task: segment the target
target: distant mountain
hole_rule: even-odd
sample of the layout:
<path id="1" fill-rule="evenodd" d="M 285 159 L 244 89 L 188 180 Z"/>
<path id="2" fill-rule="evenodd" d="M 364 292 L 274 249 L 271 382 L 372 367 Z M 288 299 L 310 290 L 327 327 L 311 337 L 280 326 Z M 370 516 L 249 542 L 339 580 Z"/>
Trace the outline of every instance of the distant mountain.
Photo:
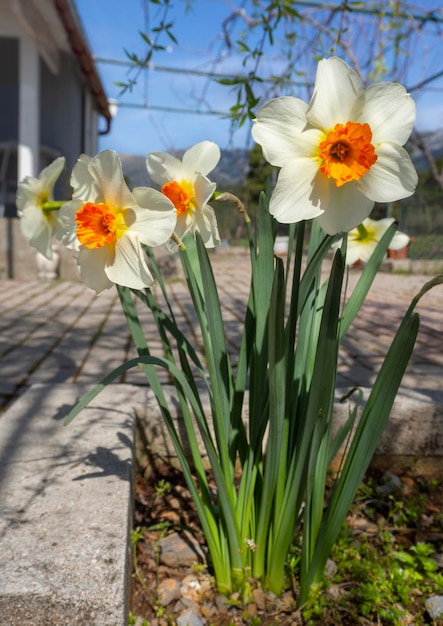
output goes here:
<path id="1" fill-rule="evenodd" d="M 228 190 L 233 187 L 244 183 L 248 169 L 248 151 L 243 149 L 235 150 L 222 150 L 222 156 L 216 169 L 210 174 L 209 178 L 216 183 L 219 191 Z M 155 186 L 149 178 L 146 167 L 146 157 L 127 154 L 120 154 L 123 167 L 123 171 L 131 188 L 138 186 Z M 443 157 L 443 129 L 431 132 L 423 133 L 423 137 L 427 142 L 432 154 L 435 158 Z M 406 145 L 411 148 L 411 153 L 415 166 L 420 173 L 429 170 L 429 164 L 419 149 Z M 171 153 L 178 158 L 182 157 L 184 151 L 176 151 Z"/>
<path id="2" fill-rule="evenodd" d="M 240 150 L 223 150 L 219 164 L 209 176 L 210 180 L 217 183 L 219 191 L 228 190 L 234 186 L 240 185 L 244 182 L 248 169 L 248 154 L 247 150 L 238 149 Z M 146 157 L 128 154 L 120 154 L 124 174 L 126 177 L 130 188 L 138 186 L 156 186 L 150 179 L 146 167 Z M 182 158 L 183 152 L 175 152 L 171 153 L 178 158 Z"/>

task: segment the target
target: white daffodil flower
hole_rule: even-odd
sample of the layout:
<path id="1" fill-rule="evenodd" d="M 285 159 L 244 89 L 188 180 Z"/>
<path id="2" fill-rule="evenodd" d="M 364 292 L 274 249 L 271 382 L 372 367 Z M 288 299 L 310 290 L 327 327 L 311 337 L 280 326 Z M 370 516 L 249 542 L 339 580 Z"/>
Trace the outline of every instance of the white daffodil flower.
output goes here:
<path id="1" fill-rule="evenodd" d="M 20 227 L 23 234 L 31 246 L 35 248 L 51 261 L 53 257 L 52 238 L 55 234 L 59 239 L 62 233 L 59 213 L 60 203 L 53 203 L 53 192 L 54 186 L 64 167 L 65 163 L 65 157 L 57 157 L 50 165 L 43 169 L 37 178 L 28 176 L 18 183 L 16 202 L 20 219 Z"/>
<path id="2" fill-rule="evenodd" d="M 385 232 L 395 220 L 392 218 L 385 218 L 377 221 L 367 218 L 356 228 L 351 230 L 348 234 L 348 239 L 346 257 L 346 265 L 351 266 L 360 261 L 367 263 Z M 407 246 L 410 242 L 410 238 L 407 234 L 397 231 L 392 239 L 388 249 L 391 250 L 399 250 Z M 341 245 L 341 240 L 334 243 L 332 247 L 335 249 Z"/>
<path id="3" fill-rule="evenodd" d="M 114 151 L 106 150 L 91 159 L 82 154 L 72 172 L 73 199 L 64 206 L 60 212 L 66 226 L 65 245 L 78 251 L 77 262 L 82 280 L 90 288 L 99 293 L 115 284 L 137 289 L 151 286 L 154 281 L 146 262 L 141 243 L 153 247 L 166 243 L 174 230 L 176 222 L 175 210 L 170 200 L 156 190 L 143 187 L 135 188 L 131 193 L 124 181 L 120 159 Z"/>
<path id="4" fill-rule="evenodd" d="M 161 186 L 161 192 L 171 200 L 176 208 L 177 218 L 176 234 L 181 238 L 188 232 L 198 230 L 206 247 L 214 247 L 220 243 L 220 239 L 215 214 L 212 208 L 208 203 L 216 188 L 216 184 L 209 181 L 207 174 L 215 168 L 220 158 L 220 150 L 217 144 L 209 141 L 203 141 L 193 146 L 185 152 L 181 161 L 177 158 L 167 153 L 161 152 L 154 152 L 149 154 L 146 161 L 149 175 L 154 182 Z"/>
<path id="5" fill-rule="evenodd" d="M 403 146 L 411 134 L 415 118 L 415 104 L 402 85 L 391 83 L 376 83 L 364 90 L 357 74 L 341 59 L 334 57 L 319 61 L 313 95 L 309 105 L 300 99 L 290 96 L 273 99 L 260 108 L 252 129 L 253 139 L 262 146 L 265 158 L 273 165 L 281 168 L 270 203 L 270 211 L 280 223 L 290 223 L 316 218 L 324 231 L 330 234 L 351 230 L 369 216 L 375 202 L 390 202 L 410 196 L 414 193 L 418 178 L 410 158 Z"/>

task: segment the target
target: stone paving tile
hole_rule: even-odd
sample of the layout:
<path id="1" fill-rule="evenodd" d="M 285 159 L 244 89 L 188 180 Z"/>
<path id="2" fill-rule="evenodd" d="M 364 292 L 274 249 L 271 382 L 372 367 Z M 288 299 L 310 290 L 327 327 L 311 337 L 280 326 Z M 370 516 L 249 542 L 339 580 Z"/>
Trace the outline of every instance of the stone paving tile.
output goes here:
<path id="1" fill-rule="evenodd" d="M 116 291 L 112 289 L 98 296 L 79 283 L 71 282 L 42 283 L 25 281 L 0 281 L 0 407 L 22 390 L 34 383 L 77 382 L 95 384 L 97 380 L 125 361 L 136 356 L 127 328 Z M 339 385 L 371 385 L 411 299 L 430 277 L 418 275 L 397 275 L 380 271 L 363 307 L 344 341 L 340 354 Z M 443 286 L 438 286 L 423 297 L 417 308 L 422 320 L 416 346 L 403 383 L 404 387 L 419 390 L 442 390 L 443 360 L 442 340 L 443 326 Z M 224 315 L 227 346 L 231 355 L 235 355 L 240 341 L 249 287 L 250 265 L 247 251 L 220 250 L 212 254 L 211 259 Z M 198 326 L 196 312 L 180 273 L 166 283 L 172 309 L 184 332 L 197 349 L 203 344 Z M 159 335 L 151 316 L 142 303 L 136 302 L 137 310 L 144 328 L 152 354 L 163 354 Z M 138 367 L 121 376 L 119 381 L 142 385 L 146 383 L 142 369 Z M 351 271 L 349 275 L 349 288 L 354 287 L 360 272 Z M 159 376 L 162 381 L 168 380 L 168 374 L 159 368 Z M 157 288 L 153 291 L 158 301 L 162 301 L 161 291 Z"/>

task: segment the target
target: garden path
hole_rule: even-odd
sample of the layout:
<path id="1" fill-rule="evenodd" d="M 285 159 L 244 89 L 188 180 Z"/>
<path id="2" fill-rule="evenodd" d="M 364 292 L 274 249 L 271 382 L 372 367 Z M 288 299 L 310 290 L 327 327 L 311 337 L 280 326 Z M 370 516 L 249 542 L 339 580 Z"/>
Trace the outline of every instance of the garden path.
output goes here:
<path id="1" fill-rule="evenodd" d="M 98 297 L 79 282 L 57 281 L 46 282 L 3 280 L 0 284 L 0 410 L 34 383 L 94 383 L 124 361 L 136 355 L 128 333 L 115 288 L 105 292 Z M 381 271 L 377 276 L 369 295 L 341 348 L 338 387 L 348 387 L 352 385 L 371 386 L 388 346 L 411 299 L 431 277 L 415 273 L 400 273 Z M 422 319 L 417 343 L 403 382 L 403 388 L 428 393 L 442 391 L 443 369 L 442 334 L 443 330 L 443 286 L 437 286 L 423 297 L 417 308 Z M 249 284 L 249 258 L 246 249 L 222 248 L 212 254 L 213 267 L 223 308 L 228 346 L 234 353 L 239 344 Z M 183 280 L 179 275 L 167 282 L 174 308 L 187 334 L 199 346 L 199 339 L 194 310 Z M 160 345 L 153 323 L 140 306 L 140 316 L 144 321 L 152 353 L 157 353 Z M 120 378 L 120 383 L 145 384 L 141 370 L 133 369 Z M 359 277 L 360 270 L 351 270 L 349 280 L 351 287 Z"/>

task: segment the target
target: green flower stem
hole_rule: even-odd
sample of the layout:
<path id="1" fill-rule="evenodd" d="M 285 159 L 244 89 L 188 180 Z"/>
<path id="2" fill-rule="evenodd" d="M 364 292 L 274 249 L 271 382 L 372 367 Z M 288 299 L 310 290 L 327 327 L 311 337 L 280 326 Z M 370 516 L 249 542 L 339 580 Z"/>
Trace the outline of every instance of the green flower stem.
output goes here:
<path id="1" fill-rule="evenodd" d="M 58 211 L 65 203 L 66 205 L 66 201 L 48 201 L 43 203 L 41 207 L 44 213 L 49 213 L 54 211 Z"/>
<path id="2" fill-rule="evenodd" d="M 363 224 L 361 224 L 357 226 L 357 228 L 359 235 L 359 239 L 362 240 L 366 240 L 370 238 L 370 236 L 367 229 L 366 228 Z"/>

